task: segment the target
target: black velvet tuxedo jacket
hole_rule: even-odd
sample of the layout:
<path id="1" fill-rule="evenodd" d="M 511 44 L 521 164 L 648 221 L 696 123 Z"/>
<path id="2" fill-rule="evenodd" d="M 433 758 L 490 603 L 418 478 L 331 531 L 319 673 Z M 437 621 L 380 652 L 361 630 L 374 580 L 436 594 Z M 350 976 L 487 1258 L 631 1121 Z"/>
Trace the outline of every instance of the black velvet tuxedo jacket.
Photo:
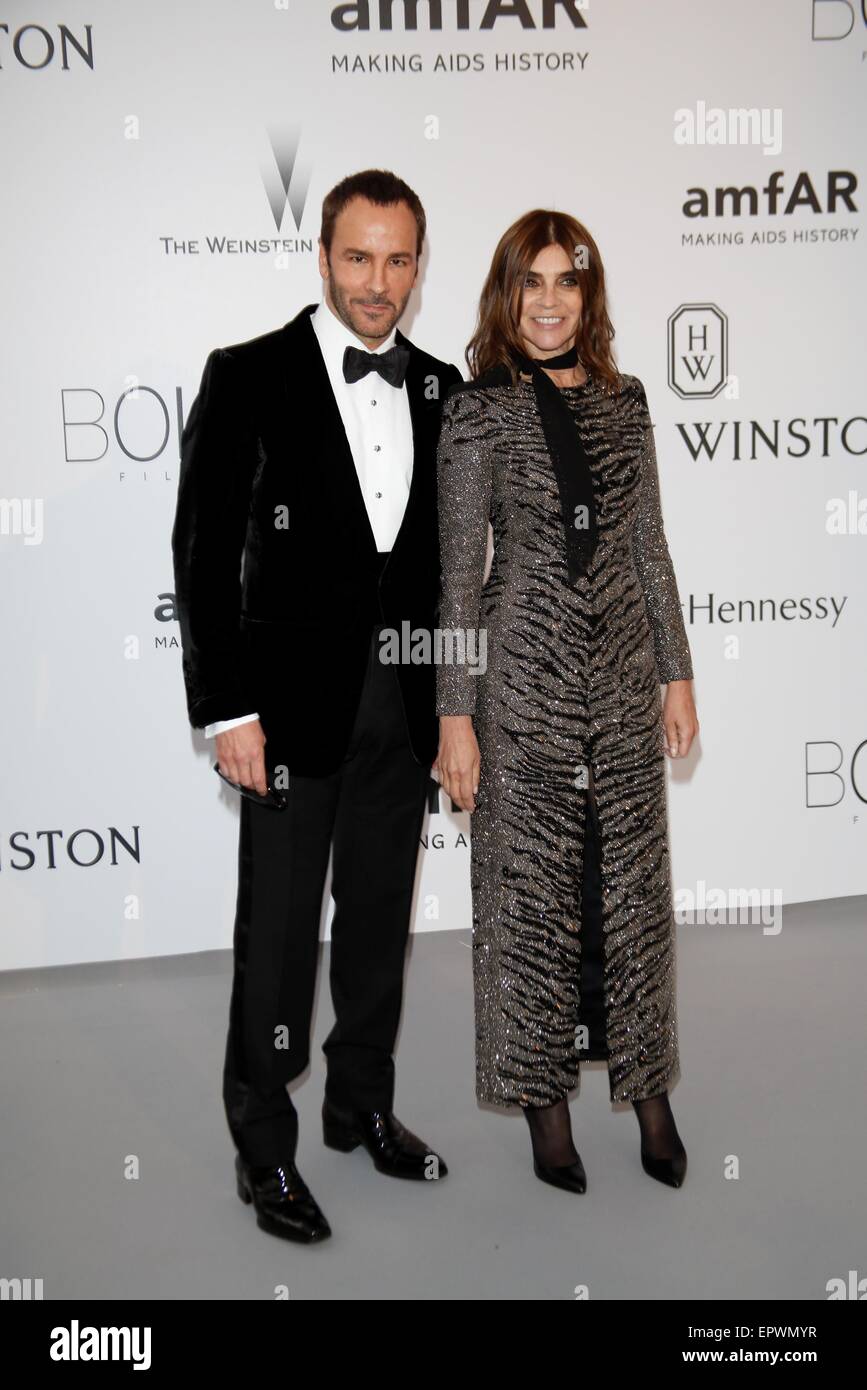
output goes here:
<path id="1" fill-rule="evenodd" d="M 193 727 L 258 712 L 266 738 L 265 757 L 269 772 L 282 765 L 295 774 L 321 776 L 336 770 L 344 757 L 360 699 L 374 623 L 432 629 L 435 625 L 440 583 L 436 483 L 436 452 L 443 399 L 452 383 L 462 380 L 458 369 L 419 350 L 397 330 L 396 339 L 411 352 L 406 380 L 414 442 L 411 486 L 402 524 L 380 579 L 376 548 L 353 458 L 310 317 L 317 306 L 309 305 L 281 329 L 210 353 L 182 435 L 180 476 L 172 545 L 188 713 Z M 433 762 L 438 742 L 433 665 L 407 663 L 396 666 L 412 753 L 420 764 Z M 369 379 L 385 390 L 394 389 L 373 374 Z"/>

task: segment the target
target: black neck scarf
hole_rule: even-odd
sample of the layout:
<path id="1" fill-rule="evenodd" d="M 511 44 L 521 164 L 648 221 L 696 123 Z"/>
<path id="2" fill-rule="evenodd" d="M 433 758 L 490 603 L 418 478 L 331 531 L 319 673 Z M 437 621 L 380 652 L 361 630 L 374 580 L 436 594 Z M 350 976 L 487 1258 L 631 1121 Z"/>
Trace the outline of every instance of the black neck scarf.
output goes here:
<path id="1" fill-rule="evenodd" d="M 572 411 L 561 392 L 543 369 L 560 370 L 577 365 L 577 347 L 573 347 L 553 358 L 537 359 L 521 355 L 516 359 L 520 372 L 531 377 L 542 422 L 548 451 L 557 480 L 565 537 L 569 577 L 572 582 L 586 574 L 596 548 L 598 531 L 593 486 L 589 457 L 582 443 Z M 491 369 L 482 376 L 492 384 L 511 384 L 511 374 L 506 366 Z"/>

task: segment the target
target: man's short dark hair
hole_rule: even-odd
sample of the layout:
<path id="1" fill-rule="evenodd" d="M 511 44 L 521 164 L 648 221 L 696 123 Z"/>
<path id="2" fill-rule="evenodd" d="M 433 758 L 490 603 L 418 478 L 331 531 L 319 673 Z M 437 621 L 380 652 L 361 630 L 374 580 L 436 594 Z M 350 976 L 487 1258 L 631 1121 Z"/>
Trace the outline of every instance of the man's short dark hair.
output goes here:
<path id="1" fill-rule="evenodd" d="M 377 169 L 369 169 L 346 177 L 327 194 L 323 202 L 320 237 L 327 257 L 330 251 L 336 219 L 340 213 L 353 198 L 360 196 L 379 206 L 392 206 L 401 202 L 406 203 L 415 217 L 417 228 L 417 257 L 421 254 L 426 228 L 426 216 L 420 200 L 414 191 L 401 179 L 389 171 Z"/>

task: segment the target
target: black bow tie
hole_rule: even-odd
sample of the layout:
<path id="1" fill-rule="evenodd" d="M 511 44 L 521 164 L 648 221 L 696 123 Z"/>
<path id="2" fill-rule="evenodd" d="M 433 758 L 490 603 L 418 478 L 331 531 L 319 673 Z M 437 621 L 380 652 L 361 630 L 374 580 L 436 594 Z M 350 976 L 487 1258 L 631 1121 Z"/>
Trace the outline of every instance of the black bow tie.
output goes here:
<path id="1" fill-rule="evenodd" d="M 409 349 L 396 343 L 387 352 L 375 354 L 353 346 L 347 346 L 344 353 L 343 364 L 344 379 L 350 383 L 360 380 L 371 371 L 376 371 L 392 386 L 399 388 L 403 386 L 410 356 Z"/>

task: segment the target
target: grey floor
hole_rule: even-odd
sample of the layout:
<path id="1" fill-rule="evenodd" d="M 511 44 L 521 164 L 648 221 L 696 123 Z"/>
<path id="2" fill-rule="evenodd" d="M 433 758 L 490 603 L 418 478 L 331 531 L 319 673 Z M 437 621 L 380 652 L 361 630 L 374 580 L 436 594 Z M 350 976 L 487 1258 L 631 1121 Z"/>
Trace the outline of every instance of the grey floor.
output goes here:
<path id="1" fill-rule="evenodd" d="M 362 1149 L 346 1156 L 323 1148 L 318 1118 L 324 1076 L 320 1045 L 331 1023 L 330 999 L 321 971 L 312 1066 L 292 1091 L 302 1119 L 298 1164 L 335 1232 L 321 1247 L 299 1248 L 260 1232 L 234 1191 L 233 1154 L 219 1096 L 232 959 L 226 953 L 1 975 L 0 1277 L 43 1278 L 44 1298 L 272 1299 L 283 1285 L 293 1299 L 573 1299 L 582 1285 L 593 1299 L 825 1299 L 828 1279 L 867 1274 L 867 1109 L 865 1105 L 867 900 L 850 898 L 787 908 L 780 936 L 764 936 L 758 926 L 678 928 L 678 997 L 682 1074 L 671 1099 L 691 1165 L 682 1190 L 666 1189 L 642 1173 L 636 1119 L 629 1107 L 611 1107 L 604 1064 L 585 1065 L 572 1107 L 573 1131 L 587 1171 L 588 1191 L 577 1197 L 543 1186 L 531 1173 L 527 1129 L 520 1114 L 477 1107 L 474 1094 L 470 939 L 456 932 L 413 937 L 398 1055 L 396 1113 L 444 1155 L 451 1171 L 441 1183 L 408 1184 L 378 1174 Z M 126 1156 L 138 1157 L 139 1178 L 124 1178 Z"/>

